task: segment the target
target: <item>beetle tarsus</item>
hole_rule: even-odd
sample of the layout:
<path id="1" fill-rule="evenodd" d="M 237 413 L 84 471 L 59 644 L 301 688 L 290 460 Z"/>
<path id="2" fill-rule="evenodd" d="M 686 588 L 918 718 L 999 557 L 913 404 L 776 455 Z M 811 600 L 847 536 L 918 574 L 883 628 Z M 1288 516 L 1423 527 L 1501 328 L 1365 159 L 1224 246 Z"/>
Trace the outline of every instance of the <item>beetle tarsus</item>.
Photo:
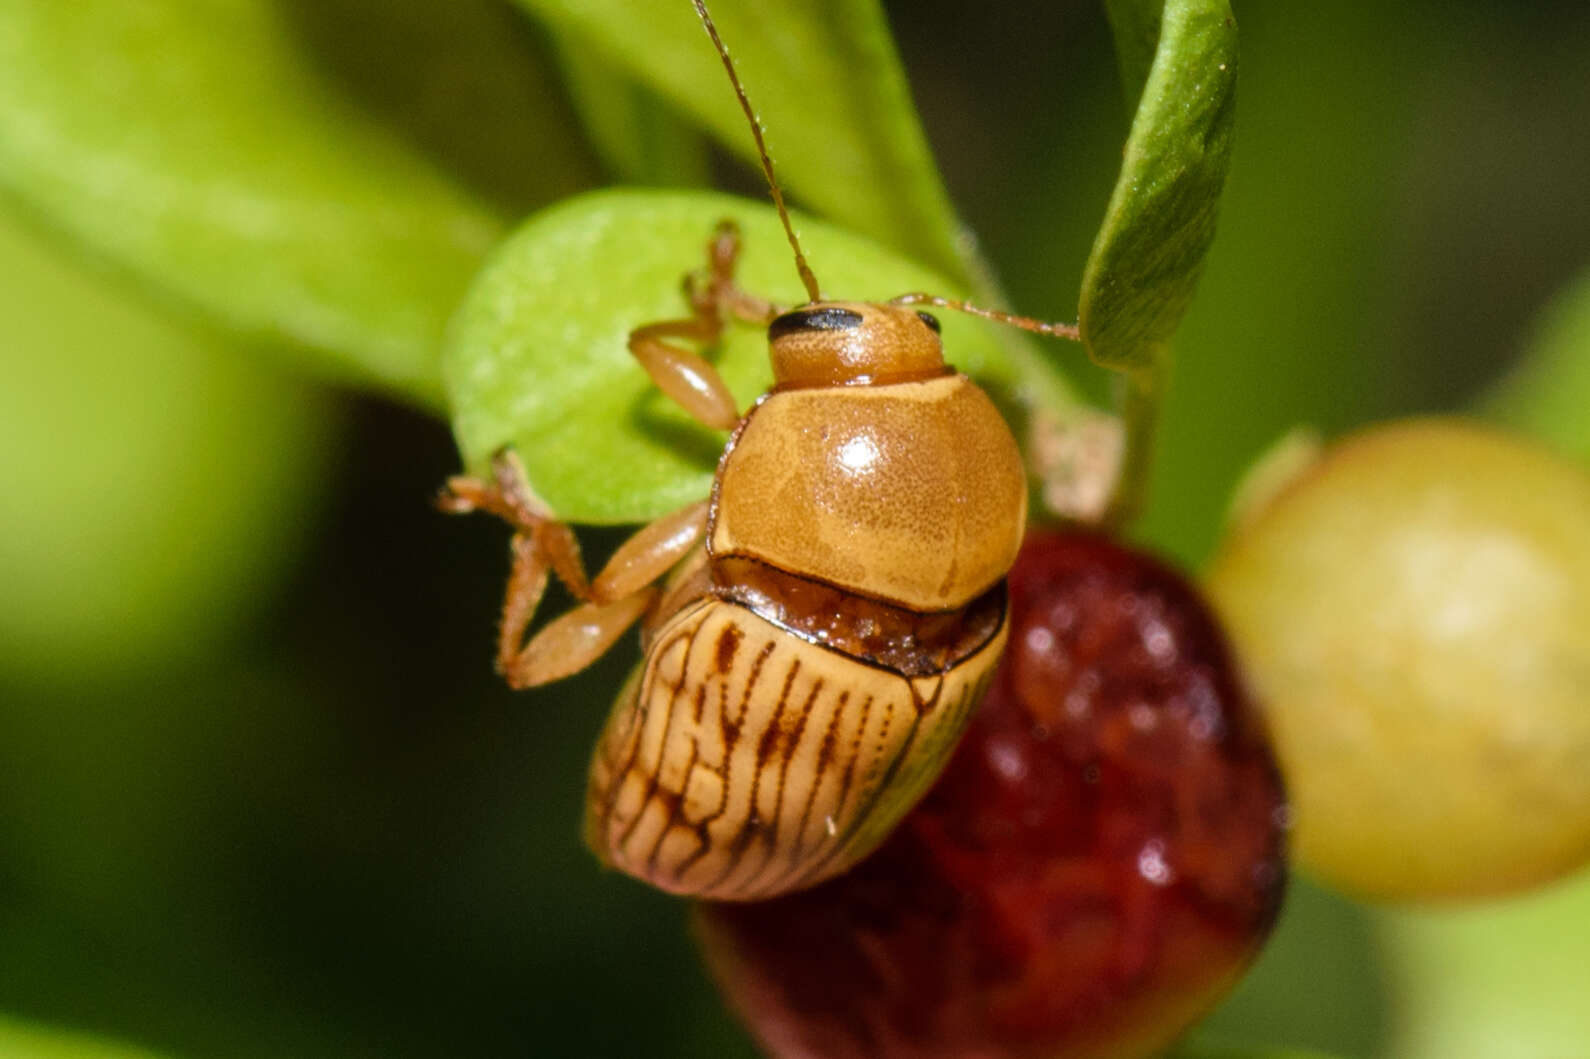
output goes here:
<path id="1" fill-rule="evenodd" d="M 511 686 L 520 690 L 561 679 L 589 666 L 652 606 L 659 592 L 653 584 L 696 544 L 706 525 L 707 502 L 699 502 L 663 517 L 640 530 L 615 553 L 594 582 L 587 576 L 576 536 L 531 490 L 521 462 L 511 449 L 503 449 L 493 459 L 493 482 L 465 476 L 450 478 L 436 505 L 444 511 L 457 514 L 484 512 L 502 519 L 516 530 L 511 541 L 512 567 L 505 592 L 498 638 L 496 668 Z M 525 640 L 526 634 L 544 595 L 550 575 L 555 575 L 581 604 Z"/>

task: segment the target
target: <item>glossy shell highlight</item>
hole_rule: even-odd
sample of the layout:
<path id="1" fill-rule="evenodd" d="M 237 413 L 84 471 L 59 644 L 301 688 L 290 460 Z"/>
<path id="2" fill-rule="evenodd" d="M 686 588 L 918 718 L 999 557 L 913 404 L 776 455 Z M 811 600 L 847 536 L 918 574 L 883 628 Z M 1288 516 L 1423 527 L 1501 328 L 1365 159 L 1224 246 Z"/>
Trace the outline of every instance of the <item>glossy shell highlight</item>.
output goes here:
<path id="1" fill-rule="evenodd" d="M 744 556 L 872 598 L 922 612 L 945 611 L 965 605 L 1001 579 L 1016 557 L 1025 525 L 1027 490 L 1021 457 L 1007 425 L 989 398 L 964 375 L 950 374 L 901 384 L 796 389 L 771 393 L 752 410 L 720 462 L 708 546 L 714 557 Z"/>

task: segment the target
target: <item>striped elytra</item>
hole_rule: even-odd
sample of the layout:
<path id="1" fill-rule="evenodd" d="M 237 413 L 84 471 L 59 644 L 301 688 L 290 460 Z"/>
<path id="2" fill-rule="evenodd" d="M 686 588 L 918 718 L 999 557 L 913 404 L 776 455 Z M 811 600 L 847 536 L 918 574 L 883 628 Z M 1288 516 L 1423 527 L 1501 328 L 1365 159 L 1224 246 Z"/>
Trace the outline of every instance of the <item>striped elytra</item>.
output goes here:
<path id="1" fill-rule="evenodd" d="M 946 671 L 911 677 L 804 639 L 740 604 L 705 594 L 668 618 L 651 636 L 645 660 L 622 691 L 592 759 L 585 831 L 592 846 L 608 863 L 667 891 L 715 899 L 756 900 L 814 884 L 845 870 L 877 845 L 934 780 L 985 690 L 1004 644 L 1006 624 L 1001 590 L 996 622 L 983 641 Z"/>

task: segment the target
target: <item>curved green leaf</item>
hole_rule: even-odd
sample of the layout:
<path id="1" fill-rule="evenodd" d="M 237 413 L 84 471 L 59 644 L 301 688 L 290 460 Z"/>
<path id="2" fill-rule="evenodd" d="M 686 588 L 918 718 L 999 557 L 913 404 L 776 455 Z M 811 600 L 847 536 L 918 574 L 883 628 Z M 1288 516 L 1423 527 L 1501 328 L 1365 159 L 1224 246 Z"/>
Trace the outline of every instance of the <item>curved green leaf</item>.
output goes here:
<path id="1" fill-rule="evenodd" d="M 1120 370 L 1145 371 L 1157 366 L 1190 301 L 1203 258 L 1213 238 L 1217 206 L 1230 158 L 1237 58 L 1236 28 L 1227 0 L 1167 0 L 1158 16 L 1157 46 L 1141 92 L 1117 183 L 1085 271 L 1079 309 L 1081 333 L 1095 361 Z M 1109 9 L 1117 33 L 1123 76 L 1130 84 L 1142 71 L 1143 42 L 1161 4 L 1146 0 L 1113 0 Z"/>
<path id="2" fill-rule="evenodd" d="M 591 193 L 566 201 L 533 218 L 499 248 L 468 295 L 450 329 L 443 363 L 458 441 L 468 467 L 480 471 L 497 448 L 512 443 L 527 466 L 533 487 L 562 518 L 580 523 L 642 522 L 705 496 L 725 438 L 697 425 L 658 391 L 626 350 L 627 334 L 639 325 L 686 315 L 680 277 L 705 263 L 705 247 L 715 224 L 726 216 L 740 223 L 744 245 L 736 279 L 745 289 L 791 305 L 805 301 L 780 224 L 770 207 L 717 193 L 626 189 Z M 796 219 L 813 266 L 831 290 L 853 298 L 885 298 L 912 290 L 945 290 L 949 281 L 863 238 L 800 216 Z M 1017 387 L 1063 385 L 1017 372 L 983 321 L 947 312 L 942 317 L 945 348 L 952 363 L 1008 396 Z M 771 382 L 764 335 L 758 327 L 731 325 L 714 361 L 742 406 L 748 406 Z"/>
<path id="3" fill-rule="evenodd" d="M 706 139 L 697 128 L 651 90 L 635 81 L 581 42 L 572 38 L 558 40 L 558 56 L 571 101 L 579 114 L 584 131 L 601 158 L 608 173 L 617 183 L 669 187 L 703 186 L 711 183 Z M 566 31 L 560 31 L 554 36 L 567 37 Z"/>
<path id="4" fill-rule="evenodd" d="M 1130 110 L 1136 110 L 1150 72 L 1158 44 L 1163 2 L 1154 0 L 1105 0 L 1106 14 L 1111 27 L 1124 96 Z"/>
<path id="5" fill-rule="evenodd" d="M 1590 368 L 1590 272 L 1580 276 L 1553 299 L 1536 326 L 1534 338 L 1516 369 L 1484 403 L 1492 415 L 1517 428 L 1524 429 L 1569 454 L 1590 461 Z"/>
<path id="6" fill-rule="evenodd" d="M 775 4 L 746 0 L 713 0 L 712 15 L 764 124 L 782 184 L 816 211 L 914 257 L 959 280 L 969 279 L 958 244 L 958 225 L 911 103 L 909 90 L 884 17 L 876 0 L 790 0 Z M 755 160 L 752 137 L 720 63 L 688 0 L 518 0 L 523 5 L 595 48 L 692 114 L 737 155 Z"/>
<path id="7" fill-rule="evenodd" d="M 251 612 L 244 601 L 297 557 L 326 484 L 335 438 L 325 404 L 275 365 L 250 357 L 202 330 L 183 326 L 89 270 L 0 212 L 0 380 L 0 597 L 0 684 L 18 680 L 115 682 L 173 659 L 196 660 L 233 635 Z"/>
<path id="8" fill-rule="evenodd" d="M 155 1053 L 79 1033 L 23 1022 L 7 1017 L 0 1017 L 0 1054 L 10 1059 L 157 1059 Z"/>
<path id="9" fill-rule="evenodd" d="M 558 122 L 533 60 L 508 25 L 514 15 L 485 0 L 452 3 L 444 17 L 430 0 L 352 0 L 332 5 L 303 0 L 73 0 L 69 3 L 0 0 L 0 183 L 60 231 L 159 288 L 241 330 L 323 351 L 314 361 L 326 370 L 386 385 L 421 401 L 437 398 L 437 340 L 452 308 L 509 214 L 573 189 L 583 157 Z"/>

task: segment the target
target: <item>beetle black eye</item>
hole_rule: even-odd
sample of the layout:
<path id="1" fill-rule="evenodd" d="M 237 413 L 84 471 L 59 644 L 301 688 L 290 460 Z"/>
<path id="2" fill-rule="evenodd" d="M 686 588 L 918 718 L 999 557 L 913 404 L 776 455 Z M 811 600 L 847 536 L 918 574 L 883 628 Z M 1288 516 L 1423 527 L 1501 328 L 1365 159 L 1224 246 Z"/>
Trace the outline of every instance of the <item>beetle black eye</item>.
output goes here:
<path id="1" fill-rule="evenodd" d="M 822 307 L 798 310 L 786 313 L 774 319 L 768 327 L 768 340 L 775 340 L 789 334 L 810 330 L 833 331 L 847 330 L 859 326 L 864 318 L 859 313 L 839 307 Z"/>
<path id="2" fill-rule="evenodd" d="M 918 311 L 917 314 L 924 324 L 935 333 L 941 333 L 941 328 L 940 321 L 932 314 L 922 311 Z"/>

